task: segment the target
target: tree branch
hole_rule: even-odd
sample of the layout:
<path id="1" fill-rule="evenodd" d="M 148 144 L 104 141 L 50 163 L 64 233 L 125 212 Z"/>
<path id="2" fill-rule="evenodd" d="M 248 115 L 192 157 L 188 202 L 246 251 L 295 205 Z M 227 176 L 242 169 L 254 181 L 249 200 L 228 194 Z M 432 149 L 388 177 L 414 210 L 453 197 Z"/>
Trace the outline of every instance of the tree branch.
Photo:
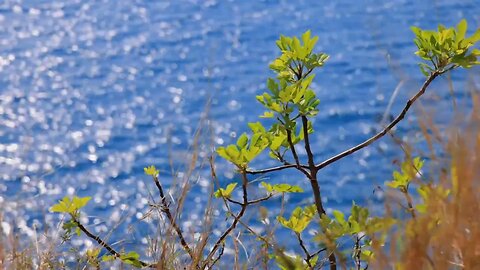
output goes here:
<path id="1" fill-rule="evenodd" d="M 371 144 L 377 140 L 381 138 L 397 125 L 405 116 L 408 111 L 412 105 L 419 97 L 423 95 L 430 84 L 435 78 L 444 73 L 454 68 L 456 66 L 454 66 L 442 71 L 435 71 L 431 73 L 423 84 L 419 91 L 412 97 L 408 100 L 405 106 L 400 114 L 386 127 L 381 131 L 372 137 L 361 143 L 334 156 L 316 165 L 316 169 L 319 170 L 324 168 L 333 163 L 362 149 Z"/>
<path id="2" fill-rule="evenodd" d="M 287 140 L 289 144 L 290 148 L 296 164 L 296 166 L 295 168 L 302 172 L 304 174 L 308 177 L 309 177 L 309 175 L 307 171 L 303 169 L 299 161 L 299 159 L 295 149 L 295 147 L 292 141 L 291 134 L 291 130 L 287 128 L 286 127 L 287 136 Z"/>
<path id="3" fill-rule="evenodd" d="M 247 206 L 250 205 L 258 203 L 265 201 L 269 199 L 274 195 L 272 194 L 271 193 L 266 196 L 258 199 L 252 200 L 247 202 Z M 238 205 L 243 206 L 243 203 L 232 199 L 230 198 L 225 198 L 226 200 L 230 202 Z"/>
<path id="4" fill-rule="evenodd" d="M 323 214 L 326 214 L 321 198 L 321 194 L 320 187 L 318 182 L 317 175 L 318 170 L 315 165 L 313 153 L 312 153 L 309 139 L 308 128 L 308 120 L 306 116 L 302 114 L 301 120 L 302 118 L 302 124 L 303 128 L 305 149 L 307 153 L 310 173 L 309 178 L 312 189 L 314 196 L 315 204 L 320 220 Z M 330 270 L 336 270 L 336 258 L 335 253 L 331 252 L 328 257 L 330 265 Z M 322 228 L 323 230 L 326 228 Z"/>
<path id="5" fill-rule="evenodd" d="M 258 170 L 246 170 L 246 173 L 251 175 L 262 174 L 271 172 L 278 171 L 290 168 L 297 168 L 297 165 L 295 164 L 288 164 L 290 165 L 285 165 Z M 308 168 L 308 166 L 304 165 L 300 165 L 303 169 Z"/>
<path id="6" fill-rule="evenodd" d="M 310 171 L 311 169 L 312 174 L 317 171 L 315 166 L 313 153 L 312 153 L 310 145 L 308 130 L 308 120 L 306 116 L 304 115 L 301 116 L 302 121 L 304 137 L 305 145 L 305 149 L 307 153 L 308 159 L 308 163 Z"/>
<path id="7" fill-rule="evenodd" d="M 312 264 L 311 266 L 310 260 L 312 257 L 304 244 L 304 243 L 301 237 L 300 233 L 295 233 L 299 242 L 299 244 L 304 252 L 306 256 L 305 261 L 307 264 L 309 268 L 309 269 L 313 269 Z"/>
<path id="8" fill-rule="evenodd" d="M 99 236 L 95 235 L 89 231 L 86 227 L 79 222 L 75 216 L 71 215 L 72 220 L 85 235 L 94 240 L 101 246 L 107 250 L 110 254 L 117 258 L 121 258 L 121 254 L 118 252 L 111 246 L 99 237 Z M 156 264 L 154 263 L 152 264 L 139 260 L 138 261 L 142 266 L 143 267 L 155 268 Z"/>

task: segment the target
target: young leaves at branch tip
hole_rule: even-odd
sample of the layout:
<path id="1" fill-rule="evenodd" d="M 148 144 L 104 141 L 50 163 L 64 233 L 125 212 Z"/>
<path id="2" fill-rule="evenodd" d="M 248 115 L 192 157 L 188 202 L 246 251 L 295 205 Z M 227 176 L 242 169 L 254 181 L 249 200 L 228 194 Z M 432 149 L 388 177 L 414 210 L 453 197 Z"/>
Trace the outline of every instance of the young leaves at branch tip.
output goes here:
<path id="1" fill-rule="evenodd" d="M 323 244 L 334 246 L 339 238 L 347 236 L 354 236 L 362 239 L 361 254 L 360 253 L 361 260 L 368 261 L 374 254 L 367 248 L 371 243 L 370 238 L 376 234 L 381 233 L 385 234 L 389 228 L 395 224 L 395 220 L 392 218 L 387 218 L 371 217 L 368 209 L 357 205 L 353 202 L 351 210 L 351 214 L 346 220 L 344 213 L 337 210 L 332 211 L 334 218 L 331 218 L 327 215 L 322 215 L 320 222 L 321 226 L 325 229 L 315 237 L 316 240 Z M 384 241 L 384 235 L 382 235 L 379 240 Z"/>
<path id="2" fill-rule="evenodd" d="M 144 172 L 145 174 L 153 177 L 157 177 L 159 174 L 159 170 L 157 170 L 155 166 L 152 165 L 144 168 Z"/>
<path id="3" fill-rule="evenodd" d="M 222 197 L 226 198 L 230 198 L 233 191 L 237 185 L 237 183 L 232 183 L 228 185 L 227 186 L 225 189 L 221 188 L 218 189 L 214 194 L 215 197 L 218 198 Z"/>
<path id="4" fill-rule="evenodd" d="M 268 118 L 272 118 L 276 115 L 287 124 L 292 120 L 289 115 L 296 114 L 313 116 L 318 113 L 317 107 L 320 102 L 316 97 L 314 92 L 310 87 L 315 76 L 310 74 L 314 69 L 323 66 L 328 57 L 325 53 L 313 53 L 314 46 L 318 40 L 318 36 L 311 37 L 311 32 L 307 31 L 302 35 L 301 40 L 296 37 L 288 37 L 282 36 L 277 41 L 277 45 L 282 54 L 271 63 L 270 67 L 277 75 L 277 79 L 269 78 L 267 81 L 267 87 L 270 93 L 265 92 L 261 95 L 257 96 L 257 100 L 268 109 L 261 117 Z"/>
<path id="5" fill-rule="evenodd" d="M 346 220 L 344 213 L 337 210 L 333 210 L 333 219 L 326 215 L 323 214 L 320 222 L 323 228 L 325 228 L 325 233 L 318 234 L 317 240 L 328 242 L 326 239 L 336 240 L 337 239 L 344 236 L 362 233 L 369 235 L 385 229 L 394 224 L 394 220 L 389 218 L 383 218 L 371 217 L 368 209 L 357 205 L 353 202 L 351 210 L 351 214 Z"/>
<path id="6" fill-rule="evenodd" d="M 318 112 L 317 106 L 320 102 L 316 97 L 314 92 L 310 87 L 314 78 L 310 73 L 317 67 L 321 67 L 329 57 L 323 53 L 312 53 L 318 37 L 312 37 L 309 30 L 302 35 L 301 40 L 296 37 L 287 37 L 283 36 L 277 41 L 277 45 L 281 51 L 281 56 L 274 60 L 270 66 L 273 71 L 277 73 L 277 79 L 270 78 L 267 82 L 267 87 L 270 92 L 257 96 L 257 100 L 268 109 L 260 118 L 275 118 L 279 121 L 273 124 L 268 131 L 258 122 L 249 124 L 253 133 L 249 141 L 248 137 L 245 133 L 240 136 L 236 144 L 218 148 L 217 152 L 220 156 L 234 164 L 241 170 L 245 170 L 250 162 L 267 147 L 271 147 L 270 157 L 282 161 L 286 150 L 290 149 L 290 144 L 294 145 L 304 139 L 303 126 L 298 133 L 296 120 L 301 116 L 315 116 Z M 309 121 L 308 126 L 308 133 L 313 133 L 313 128 Z"/>
<path id="7" fill-rule="evenodd" d="M 278 57 L 270 64 L 270 68 L 277 73 L 280 80 L 283 79 L 289 82 L 293 82 L 301 77 L 303 69 L 304 68 L 308 71 L 323 66 L 328 57 L 325 53 L 313 53 L 313 50 L 318 40 L 318 36 L 311 37 L 311 31 L 309 30 L 302 35 L 301 40 L 297 37 L 288 37 L 281 35 L 280 39 L 276 41 L 277 47 L 281 50 L 282 54 Z"/>
<path id="8" fill-rule="evenodd" d="M 405 160 L 401 165 L 401 171 L 393 171 L 393 179 L 385 184 L 392 188 L 398 189 L 402 192 L 407 192 L 410 183 L 419 173 L 423 167 L 424 161 L 419 157 L 417 157 L 412 160 Z"/>
<path id="9" fill-rule="evenodd" d="M 291 215 L 291 216 L 288 220 L 281 216 L 278 216 L 277 219 L 283 226 L 297 233 L 303 232 L 313 219 L 316 216 L 317 210 L 315 205 L 307 206 L 303 209 L 300 207 L 295 208 Z"/>
<path id="10" fill-rule="evenodd" d="M 51 207 L 50 210 L 51 212 L 66 213 L 72 215 L 72 216 L 77 218 L 79 213 L 78 210 L 84 207 L 90 201 L 91 197 L 80 197 L 74 196 L 72 200 L 71 198 L 67 196 L 66 196 L 56 204 Z"/>
<path id="11" fill-rule="evenodd" d="M 79 197 L 75 196 L 71 199 L 70 197 L 66 196 L 64 198 L 50 208 L 50 211 L 53 212 L 69 214 L 73 218 L 69 220 L 62 223 L 62 227 L 65 233 L 62 236 L 63 240 L 66 241 L 70 240 L 74 233 L 78 236 L 81 236 L 81 231 L 76 222 L 80 216 L 80 209 L 86 206 L 89 201 L 90 201 L 91 197 Z"/>
<path id="12" fill-rule="evenodd" d="M 254 133 L 249 140 L 249 138 L 244 132 L 238 139 L 236 144 L 232 144 L 225 147 L 219 147 L 216 152 L 223 158 L 229 161 L 235 165 L 241 170 L 245 170 L 250 162 L 264 150 L 269 144 L 268 139 L 261 133 Z"/>
<path id="13" fill-rule="evenodd" d="M 480 49 L 469 50 L 480 40 L 480 27 L 471 37 L 466 37 L 467 27 L 467 22 L 463 18 L 455 28 L 447 28 L 440 24 L 437 31 L 424 30 L 417 27 L 411 28 L 415 35 L 414 41 L 418 49 L 415 54 L 425 60 L 429 61 L 432 65 L 425 63 L 420 63 L 421 72 L 427 77 L 432 71 L 442 71 L 447 70 L 456 66 L 460 66 L 464 68 L 469 68 L 480 63 L 477 58 L 480 54 Z"/>

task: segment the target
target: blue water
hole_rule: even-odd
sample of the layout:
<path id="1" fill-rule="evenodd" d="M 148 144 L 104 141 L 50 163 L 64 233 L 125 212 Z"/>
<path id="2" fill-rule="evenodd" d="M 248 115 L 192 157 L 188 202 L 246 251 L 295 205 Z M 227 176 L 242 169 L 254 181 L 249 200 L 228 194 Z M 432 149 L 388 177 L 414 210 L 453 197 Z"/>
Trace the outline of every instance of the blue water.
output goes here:
<path id="1" fill-rule="evenodd" d="M 143 175 L 143 166 L 154 164 L 161 169 L 161 181 L 168 187 L 172 183 L 171 162 L 180 181 L 185 176 L 187 158 L 195 131 L 210 99 L 208 118 L 215 146 L 233 142 L 238 134 L 247 130 L 247 122 L 255 120 L 264 110 L 254 96 L 265 91 L 266 78 L 272 75 L 267 65 L 278 53 L 275 42 L 279 35 L 298 35 L 309 29 L 320 37 L 317 47 L 332 56 L 324 68 L 318 71 L 314 87 L 321 101 L 319 114 L 313 123 L 316 131 L 312 139 L 317 162 L 367 139 L 379 126 L 394 89 L 403 81 L 389 114 L 396 114 L 409 96 L 421 85 L 422 77 L 416 66 L 415 48 L 409 26 L 415 25 L 433 29 L 437 23 L 452 25 L 466 17 L 472 29 L 480 26 L 480 5 L 478 0 L 448 1 L 256 1 L 181 1 L 81 0 L 56 1 L 42 0 L 2 0 L 0 4 L 0 209 L 21 235 L 35 236 L 35 228 L 44 229 L 43 221 L 55 227 L 60 216 L 48 213 L 47 208 L 64 195 L 92 196 L 93 200 L 86 209 L 92 230 L 98 233 L 108 231 L 112 224 L 122 223 L 113 233 L 112 239 L 126 239 L 126 243 L 146 243 L 145 233 L 154 230 L 155 224 L 141 218 L 147 209 L 149 194 L 157 194 L 149 178 Z M 391 176 L 393 159 L 401 157 L 400 149 L 387 138 L 366 149 L 327 168 L 319 174 L 327 209 L 347 209 L 353 200 L 360 203 L 381 203 L 382 193 L 372 191 Z M 203 166 L 190 177 L 192 189 L 185 206 L 182 226 L 187 230 L 201 224 L 198 218 L 206 204 L 211 183 L 208 166 Z M 452 110 L 446 79 L 438 81 L 424 99 L 424 106 L 432 105 L 437 112 L 448 117 Z M 478 68 L 469 73 L 461 71 L 452 74 L 456 98 L 462 99 L 469 91 L 463 82 L 469 77 L 478 88 Z M 396 131 L 398 136 L 416 143 L 418 130 L 414 114 L 410 113 L 408 119 Z M 268 181 L 290 181 L 309 190 L 308 184 L 298 173 L 273 174 Z M 216 167 L 222 185 L 235 177 L 229 165 L 220 161 Z M 308 203 L 311 199 L 308 193 L 289 197 L 291 205 Z M 257 159 L 255 169 L 276 164 L 264 156 Z M 199 155 L 204 158 L 209 152 L 209 141 L 204 139 Z M 280 199 L 274 199 L 268 206 L 278 209 Z"/>

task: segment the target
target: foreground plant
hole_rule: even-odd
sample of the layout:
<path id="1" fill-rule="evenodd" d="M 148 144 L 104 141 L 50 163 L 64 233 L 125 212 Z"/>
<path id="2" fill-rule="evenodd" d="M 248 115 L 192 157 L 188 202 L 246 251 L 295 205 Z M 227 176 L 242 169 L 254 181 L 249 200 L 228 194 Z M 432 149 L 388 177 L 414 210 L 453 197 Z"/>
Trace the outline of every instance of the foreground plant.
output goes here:
<path id="1" fill-rule="evenodd" d="M 480 51 L 472 48 L 480 39 L 480 29 L 469 37 L 465 36 L 467 24 L 464 19 L 454 28 L 439 27 L 438 31 L 427 31 L 414 27 L 415 43 L 418 48 L 417 54 L 428 63 L 419 64 L 426 79 L 417 93 L 410 98 L 399 115 L 381 131 L 357 145 L 321 162 L 316 161 L 309 137 L 314 131 L 311 119 L 318 114 L 320 101 L 311 87 L 316 69 L 323 67 L 328 59 L 328 54 L 313 52 L 318 38 L 307 31 L 300 38 L 281 36 L 276 44 L 282 53 L 269 66 L 278 76 L 267 80 L 268 91 L 256 97 L 266 110 L 260 118 L 267 118 L 270 124 L 267 128 L 260 122 L 249 123 L 250 135 L 242 134 L 234 144 L 217 148 L 217 154 L 234 165 L 240 177 L 240 183 L 231 183 L 215 192 L 215 197 L 222 199 L 231 222 L 216 240 L 207 238 L 195 243 L 188 243 L 177 221 L 178 215 L 172 214 L 171 205 L 158 178 L 159 171 L 153 166 L 145 168 L 145 173 L 151 176 L 159 192 L 159 207 L 175 232 L 179 245 L 190 259 L 192 269 L 212 269 L 223 256 L 227 239 L 240 225 L 253 234 L 263 243 L 279 267 L 283 269 L 319 269 L 325 264 L 331 269 L 337 269 L 338 264 L 353 265 L 357 269 L 368 268 L 368 263 L 374 255 L 371 246 L 384 245 L 385 235 L 396 220 L 390 217 L 372 217 L 366 208 L 353 204 L 349 218 L 340 211 L 333 211 L 333 218 L 328 215 L 323 204 L 318 174 L 320 170 L 366 147 L 387 134 L 403 119 L 414 102 L 423 95 L 433 80 L 439 76 L 456 68 L 469 68 L 480 63 L 476 60 Z M 291 192 L 304 192 L 301 188 L 287 183 L 274 185 L 266 182 L 261 182 L 265 195 L 253 198 L 249 191 L 252 181 L 249 176 L 295 168 L 310 184 L 314 205 L 296 208 L 288 219 L 279 214 L 276 221 L 295 235 L 303 255 L 288 256 L 270 242 L 266 236 L 257 234 L 242 219 L 249 207 L 268 200 L 275 194 L 283 194 Z M 159 262 L 149 263 L 142 261 L 137 253 L 119 253 L 99 237 L 91 233 L 79 221 L 80 210 L 90 199 L 75 197 L 71 200 L 66 197 L 50 210 L 69 214 L 71 220 L 63 224 L 67 232 L 82 232 L 94 240 L 109 253 L 104 259 L 117 259 L 138 267 L 158 267 Z M 414 219 L 416 215 L 409 189 L 410 184 L 424 164 L 420 159 L 409 159 L 402 166 L 401 171 L 394 173 L 394 179 L 386 185 L 401 191 L 408 203 L 408 211 Z M 271 158 L 279 162 L 279 166 L 253 171 L 249 166 L 257 156 L 267 150 Z M 310 251 L 302 234 L 306 228 L 315 224 L 320 226 L 315 240 L 320 249 Z M 352 247 L 340 251 L 340 239 L 351 239 Z M 419 190 L 423 197 L 428 197 L 428 185 L 420 185 Z M 299 147 L 304 149 L 306 157 L 298 156 Z M 351 262 L 344 258 L 345 252 L 350 253 Z M 212 163 L 212 178 L 216 179 L 216 174 Z M 98 252 L 91 251 L 90 257 L 98 256 Z M 236 198 L 234 190 L 239 190 L 240 198 Z M 207 239 L 212 247 L 206 250 Z"/>

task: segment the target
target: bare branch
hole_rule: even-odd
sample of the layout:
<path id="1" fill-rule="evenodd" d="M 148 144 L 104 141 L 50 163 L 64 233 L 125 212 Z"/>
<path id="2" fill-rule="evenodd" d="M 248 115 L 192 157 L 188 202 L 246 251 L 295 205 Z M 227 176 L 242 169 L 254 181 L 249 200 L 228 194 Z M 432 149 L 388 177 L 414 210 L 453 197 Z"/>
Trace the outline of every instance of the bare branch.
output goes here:
<path id="1" fill-rule="evenodd" d="M 314 196 L 315 204 L 320 220 L 322 215 L 322 214 L 326 214 L 321 198 L 321 194 L 320 187 L 318 182 L 317 175 L 318 170 L 315 165 L 313 153 L 312 153 L 309 139 L 308 128 L 308 120 L 306 116 L 302 114 L 302 122 L 304 137 L 304 141 L 305 149 L 307 153 L 309 166 L 310 174 L 309 178 L 312 189 Z M 332 252 L 328 257 L 330 264 L 330 270 L 336 270 L 336 255 Z M 323 230 L 326 228 L 322 228 Z"/>
<path id="2" fill-rule="evenodd" d="M 111 246 L 99 237 L 99 236 L 95 235 L 89 231 L 86 227 L 79 222 L 75 216 L 71 215 L 72 219 L 72 220 L 85 235 L 94 240 L 101 246 L 107 250 L 110 254 L 119 259 L 122 255 Z M 155 268 L 156 264 L 154 263 L 152 264 L 139 260 L 138 261 L 142 266 L 143 267 Z"/>
<path id="3" fill-rule="evenodd" d="M 313 154 L 311 150 L 309 138 L 308 129 L 308 120 L 306 116 L 304 115 L 301 116 L 303 127 L 304 138 L 305 144 L 305 149 L 307 153 L 308 158 L 308 162 L 309 168 L 311 170 L 312 174 L 316 169 L 314 162 L 314 159 Z"/>
<path id="4" fill-rule="evenodd" d="M 274 195 L 272 194 L 271 193 L 266 196 L 258 199 L 252 200 L 247 202 L 247 205 L 250 205 L 258 203 L 265 201 L 269 199 Z M 232 199 L 230 198 L 225 198 L 226 200 L 230 202 L 238 205 L 243 206 L 243 203 Z"/>
<path id="5" fill-rule="evenodd" d="M 295 233 L 297 237 L 298 242 L 304 252 L 306 256 L 305 261 L 307 264 L 309 268 L 309 269 L 313 269 L 312 264 L 311 266 L 310 260 L 312 257 L 311 255 L 304 244 L 304 243 L 301 237 L 300 233 Z"/>
<path id="6" fill-rule="evenodd" d="M 451 68 L 441 71 L 436 71 L 431 73 L 423 84 L 419 91 L 411 98 L 407 102 L 401 113 L 386 127 L 381 131 L 372 137 L 361 143 L 334 156 L 316 165 L 316 169 L 318 170 L 322 169 L 331 164 L 362 149 L 371 144 L 377 140 L 381 138 L 397 125 L 405 116 L 408 111 L 412 105 L 419 97 L 423 95 L 430 84 L 435 78 L 444 73 L 454 68 L 456 66 L 452 66 Z"/>
<path id="7" fill-rule="evenodd" d="M 271 172 L 278 171 L 290 168 L 297 168 L 297 165 L 295 164 L 288 164 L 290 165 L 285 165 L 258 170 L 247 170 L 246 173 L 251 175 L 262 174 Z M 302 168 L 307 168 L 309 167 L 305 165 L 301 165 Z"/>
<path id="8" fill-rule="evenodd" d="M 161 203 L 162 204 L 161 211 L 165 213 L 170 223 L 176 232 L 180 240 L 181 244 L 184 249 L 189 255 L 194 262 L 194 254 L 191 249 L 189 245 L 187 243 L 179 226 L 176 222 L 175 218 L 172 214 L 170 210 L 169 205 L 165 197 L 165 195 L 163 189 L 159 180 L 157 176 L 153 176 L 153 179 L 158 190 L 160 195 Z"/>
<path id="9" fill-rule="evenodd" d="M 222 244 L 225 240 L 232 230 L 234 230 L 247 209 L 248 203 L 248 190 L 247 192 L 248 180 L 245 171 L 241 171 L 242 178 L 242 182 L 243 202 L 241 208 L 238 215 L 231 215 L 235 217 L 232 223 L 224 232 L 219 238 L 214 245 L 212 249 L 207 256 L 201 269 L 205 269 L 217 251 L 223 244 Z"/>
<path id="10" fill-rule="evenodd" d="M 296 166 L 295 168 L 302 172 L 304 174 L 308 177 L 309 177 L 309 175 L 307 171 L 303 169 L 299 161 L 299 159 L 295 149 L 295 147 L 292 141 L 291 134 L 291 129 L 290 131 L 287 127 L 286 131 L 287 133 L 287 140 L 289 144 L 290 148 L 296 164 Z"/>
<path id="11" fill-rule="evenodd" d="M 220 252 L 216 259 L 211 263 L 210 267 L 213 267 L 220 259 L 223 256 L 225 248 L 225 244 L 223 243 L 221 247 Z"/>

